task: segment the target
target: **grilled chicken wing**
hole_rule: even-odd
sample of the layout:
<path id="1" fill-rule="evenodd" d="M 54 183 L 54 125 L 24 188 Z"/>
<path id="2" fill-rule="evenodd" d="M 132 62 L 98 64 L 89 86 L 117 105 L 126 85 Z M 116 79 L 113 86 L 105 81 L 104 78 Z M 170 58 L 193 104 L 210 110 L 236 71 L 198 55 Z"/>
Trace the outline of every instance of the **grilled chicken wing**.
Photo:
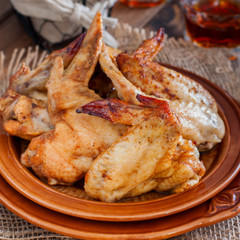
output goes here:
<path id="1" fill-rule="evenodd" d="M 28 67 L 23 64 L 22 68 L 17 71 L 10 79 L 10 84 L 9 88 L 20 94 L 25 95 L 32 98 L 47 101 L 47 92 L 45 86 L 49 78 L 50 71 L 53 65 L 56 56 L 61 56 L 63 59 L 65 69 L 69 65 L 79 49 L 86 34 L 82 34 L 75 40 L 66 47 L 62 49 L 53 52 L 35 69 L 31 71 Z"/>
<path id="2" fill-rule="evenodd" d="M 199 155 L 198 151 L 191 141 L 183 140 L 180 134 L 180 128 L 179 121 L 172 111 L 167 101 L 139 95 L 136 97 L 142 105 L 132 105 L 116 100 L 102 100 L 93 102 L 81 107 L 78 112 L 102 117 L 113 122 L 124 124 L 132 125 L 125 135 L 112 145 L 104 152 L 98 156 L 91 166 L 85 177 L 85 190 L 91 197 L 110 202 L 118 200 L 124 197 L 136 196 L 154 189 L 164 191 L 170 190 L 179 191 L 189 188 L 190 184 L 195 185 L 205 172 L 203 164 L 199 160 Z"/>
<path id="3" fill-rule="evenodd" d="M 195 145 L 193 144 L 191 140 L 187 140 L 180 137 L 176 150 L 175 154 L 172 160 L 172 164 L 170 168 L 163 172 L 155 176 L 157 184 L 155 190 L 160 191 L 167 191 L 171 190 L 174 192 L 182 192 L 189 189 L 193 186 L 198 183 L 201 178 L 205 173 L 205 168 L 203 164 L 199 159 L 199 152 Z"/>
<path id="4" fill-rule="evenodd" d="M 111 54 L 108 47 L 103 43 L 103 46 L 102 51 L 100 55 L 99 62 L 101 66 L 103 71 L 111 80 L 113 84 L 116 89 L 119 98 L 126 102 L 127 102 L 136 104 L 140 102 L 136 99 L 136 94 L 140 94 L 144 95 L 139 88 L 135 87 L 131 82 L 126 79 L 118 68 L 114 63 L 114 58 Z"/>
<path id="5" fill-rule="evenodd" d="M 142 194 L 151 190 L 154 190 L 162 192 L 167 191 L 174 193 L 177 193 L 185 191 L 191 188 L 196 185 L 205 173 L 205 168 L 203 164 L 199 159 L 199 153 L 195 145 L 190 140 L 186 140 L 180 137 L 174 154 L 171 160 L 171 166 L 165 170 L 161 171 L 157 173 L 150 179 L 140 184 L 126 195 L 125 197 L 134 197 Z"/>
<path id="6" fill-rule="evenodd" d="M 171 106 L 177 114 L 180 119 L 182 126 L 182 134 L 184 138 L 189 139 L 197 143 L 199 150 L 206 150 L 212 148 L 214 144 L 220 141 L 224 134 L 224 126 L 223 122 L 217 113 L 213 111 L 210 107 L 204 104 L 200 105 L 199 103 L 179 99 L 171 100 L 164 96 L 164 99 L 168 100 Z M 136 98 L 137 94 L 143 95 L 148 94 L 154 97 L 158 97 L 150 94 L 154 92 L 145 91 L 144 84 L 138 88 L 125 78 L 121 72 L 114 63 L 113 57 L 111 54 L 112 50 L 105 46 L 104 45 L 100 58 L 100 63 L 103 70 L 108 76 L 112 80 L 113 84 L 117 91 L 119 98 L 126 102 L 137 104 L 140 102 Z M 216 109 L 216 104 L 212 97 L 204 90 L 203 90 L 212 101 Z M 136 54 L 139 58 L 144 51 L 137 51 Z M 192 80 L 188 80 L 195 84 Z M 155 91 L 158 91 L 157 86 Z M 134 70 L 131 68 L 130 72 Z"/>
<path id="7" fill-rule="evenodd" d="M 84 115 L 80 115 L 76 113 L 76 107 L 100 98 L 96 93 L 88 88 L 88 82 L 96 66 L 102 46 L 102 26 L 101 15 L 97 14 L 83 42 L 81 47 L 69 66 L 64 70 L 62 58 L 57 56 L 46 86 L 48 90 L 48 97 L 49 115 L 56 128 L 32 140 L 27 149 L 21 156 L 21 162 L 28 167 L 32 167 L 36 174 L 42 178 L 47 180 L 49 184 L 71 184 L 83 177 L 94 159 L 120 137 L 125 128 L 117 124 L 115 125 L 106 120 L 92 116 Z"/>
<path id="8" fill-rule="evenodd" d="M 0 110 L 2 117 L 3 123 L 3 127 L 9 134 L 20 137 L 27 140 L 31 140 L 32 138 L 37 136 L 52 129 L 53 125 L 49 117 L 47 109 L 46 104 L 40 100 L 32 99 L 26 96 L 17 93 L 10 89 L 8 89 L 4 96 L 0 100 Z"/>
<path id="9" fill-rule="evenodd" d="M 63 56 L 64 67 L 67 67 L 70 63 L 81 45 L 85 34 L 83 34 L 66 47 L 51 54 L 34 70 L 30 71 L 30 69 L 23 64 L 22 68 L 15 73 L 11 78 L 9 87 L 4 95 L 0 100 L 0 112 L 2 116 L 4 129 L 10 134 L 20 137 L 27 140 L 30 140 L 34 137 L 41 135 L 41 134 L 50 130 L 54 127 L 48 115 L 47 106 L 47 93 L 45 85 L 49 78 L 49 72 L 53 65 L 54 60 L 56 56 Z"/>
<path id="10" fill-rule="evenodd" d="M 136 87 L 140 88 L 142 92 L 148 95 L 153 95 L 159 98 L 169 99 L 171 106 L 178 116 L 181 122 L 183 129 L 182 134 L 184 138 L 190 139 L 199 145 L 199 149 L 210 148 L 214 145 L 222 140 L 225 130 L 224 124 L 218 113 L 217 105 L 215 101 L 208 91 L 204 89 L 201 85 L 187 77 L 175 71 L 162 66 L 158 63 L 151 61 L 158 50 L 161 49 L 163 37 L 162 31 L 159 31 L 157 35 L 153 38 L 145 41 L 133 54 L 120 53 L 117 57 L 117 61 L 119 68 L 124 76 Z M 133 94 L 129 91 L 129 95 Z"/>
<path id="11" fill-rule="evenodd" d="M 152 61 L 163 45 L 164 32 L 161 28 L 155 37 L 145 41 L 134 53 L 130 55 L 108 47 L 102 41 L 102 24 L 101 15 L 97 13 L 90 27 L 86 36 L 82 35 L 66 48 L 52 53 L 39 67 L 32 71 L 24 65 L 11 79 L 9 88 L 0 101 L 0 111 L 3 117 L 4 127 L 9 133 L 31 141 L 27 149 L 21 156 L 21 163 L 27 167 L 31 167 L 38 176 L 52 185 L 57 184 L 70 185 L 85 176 L 85 190 L 93 198 L 108 202 L 117 201 L 124 197 L 133 197 L 152 190 L 180 192 L 190 188 L 198 183 L 205 172 L 205 168 L 199 158 L 199 151 L 195 144 L 201 149 L 208 149 L 221 140 L 224 134 L 224 124 L 218 114 L 217 104 L 212 97 L 202 86 L 188 78 L 174 71 L 164 67 Z M 94 91 L 89 88 L 89 82 L 95 70 L 98 60 L 103 71 L 111 80 L 120 99 L 104 100 Z M 104 91 L 98 94 L 108 95 L 108 89 L 112 88 L 111 83 Z"/>

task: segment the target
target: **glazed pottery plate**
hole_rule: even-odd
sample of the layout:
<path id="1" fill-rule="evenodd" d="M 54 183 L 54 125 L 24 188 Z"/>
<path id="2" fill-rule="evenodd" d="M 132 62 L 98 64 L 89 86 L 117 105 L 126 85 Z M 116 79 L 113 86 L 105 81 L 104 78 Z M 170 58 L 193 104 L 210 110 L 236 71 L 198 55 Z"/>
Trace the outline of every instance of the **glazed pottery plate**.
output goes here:
<path id="1" fill-rule="evenodd" d="M 174 214 L 179 213 L 203 203 L 214 196 L 222 190 L 235 178 L 239 171 L 240 165 L 240 140 L 239 136 L 240 128 L 240 111 L 238 106 L 232 98 L 221 89 L 209 81 L 199 76 L 181 69 L 167 65 L 164 65 L 186 75 L 203 85 L 215 98 L 219 106 L 219 111 L 224 121 L 226 128 L 226 133 L 224 138 L 218 149 L 217 157 L 209 170 L 203 179 L 193 188 L 183 193 L 175 194 L 159 198 L 141 202 L 129 202 L 107 203 L 96 201 L 77 198 L 60 192 L 52 188 L 41 181 L 19 162 L 20 152 L 15 138 L 4 134 L 0 136 L 0 145 L 2 152 L 0 159 L 1 174 L 8 183 L 16 190 L 23 195 L 22 198 L 27 198 L 37 204 L 38 208 L 44 207 L 45 211 L 54 210 L 54 214 L 66 214 L 73 221 L 85 221 L 80 218 L 114 222 L 146 220 L 169 216 Z M 121 226 L 121 223 L 117 224 L 113 226 Z M 71 217 L 78 217 L 78 220 Z"/>
<path id="2" fill-rule="evenodd" d="M 106 222 L 83 219 L 59 213 L 43 207 L 26 198 L 14 189 L 0 176 L 0 202 L 17 215 L 31 223 L 48 230 L 71 237 L 82 239 L 86 239 L 125 240 L 130 239 L 134 240 L 145 239 L 164 239 L 185 233 L 200 227 L 208 226 L 213 224 L 235 216 L 240 212 L 240 174 L 239 173 L 235 179 L 225 189 L 209 200 L 195 207 L 183 212 L 166 217 L 149 220 L 133 222 Z"/>

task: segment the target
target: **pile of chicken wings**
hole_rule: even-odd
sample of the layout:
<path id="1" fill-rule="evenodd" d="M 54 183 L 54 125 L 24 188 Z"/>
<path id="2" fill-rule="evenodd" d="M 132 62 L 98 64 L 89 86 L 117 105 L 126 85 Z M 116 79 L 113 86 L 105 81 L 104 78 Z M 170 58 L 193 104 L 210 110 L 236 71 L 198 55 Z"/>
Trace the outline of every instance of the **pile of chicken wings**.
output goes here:
<path id="1" fill-rule="evenodd" d="M 35 69 L 31 70 L 24 64 L 17 73 L 11 77 L 10 84 L 5 94 L 0 100 L 0 109 L 4 129 L 10 134 L 28 140 L 29 144 L 25 152 L 21 156 L 21 162 L 24 166 L 32 168 L 36 175 L 51 185 L 71 185 L 84 178 L 84 189 L 89 196 L 95 199 L 108 202 L 117 201 L 124 198 L 137 196 L 152 190 L 161 191 L 183 192 L 198 183 L 205 173 L 205 168 L 199 157 L 199 152 L 208 150 L 212 148 L 223 139 L 225 130 L 223 121 L 219 115 L 217 104 L 209 92 L 196 82 L 185 76 L 175 71 L 162 66 L 153 60 L 163 46 L 164 30 L 160 29 L 154 37 L 143 42 L 135 52 L 129 54 L 105 45 L 103 41 L 103 30 L 101 14 L 97 13 L 87 33 L 80 36 L 73 42 L 65 48 L 52 53 Z"/>

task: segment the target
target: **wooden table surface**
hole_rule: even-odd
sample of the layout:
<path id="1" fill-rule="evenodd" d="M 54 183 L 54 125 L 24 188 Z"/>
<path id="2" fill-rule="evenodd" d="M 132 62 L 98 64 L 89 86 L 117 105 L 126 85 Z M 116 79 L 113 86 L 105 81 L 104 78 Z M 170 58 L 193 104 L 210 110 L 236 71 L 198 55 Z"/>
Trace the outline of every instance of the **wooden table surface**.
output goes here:
<path id="1" fill-rule="evenodd" d="M 128 23 L 134 27 L 145 28 L 150 31 L 151 30 L 156 30 L 161 27 L 164 27 L 166 32 L 169 36 L 182 37 L 184 29 L 184 21 L 182 13 L 179 2 L 179 0 L 173 0 L 166 3 L 166 4 L 151 8 L 130 8 L 118 2 L 114 6 L 112 10 L 112 16 L 118 18 L 120 22 L 124 22 Z M 10 0 L 0 0 L 0 50 L 3 50 L 5 53 L 8 61 L 11 54 L 15 48 L 24 48 L 29 46 L 33 46 L 36 44 L 27 33 L 13 9 L 9 1 Z"/>

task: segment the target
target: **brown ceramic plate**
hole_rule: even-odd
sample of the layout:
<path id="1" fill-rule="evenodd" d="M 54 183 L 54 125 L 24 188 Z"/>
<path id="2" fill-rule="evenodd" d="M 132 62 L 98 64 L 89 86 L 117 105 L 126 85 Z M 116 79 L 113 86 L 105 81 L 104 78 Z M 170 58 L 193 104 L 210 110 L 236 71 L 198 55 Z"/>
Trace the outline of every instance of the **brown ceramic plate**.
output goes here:
<path id="1" fill-rule="evenodd" d="M 176 194 L 153 200 L 135 203 L 107 203 L 80 199 L 66 195 L 55 190 L 45 184 L 38 179 L 27 169 L 20 164 L 19 159 L 19 152 L 16 146 L 15 138 L 5 135 L 0 135 L 0 145 L 2 152 L 0 158 L 1 174 L 7 181 L 14 188 L 20 193 L 34 202 L 54 211 L 72 216 L 89 219 L 105 221 L 133 221 L 151 219 L 168 216 L 174 214 L 184 211 L 200 204 L 206 201 L 215 195 L 227 186 L 232 181 L 239 171 L 240 165 L 240 140 L 239 136 L 240 128 L 240 112 L 239 108 L 232 98 L 221 89 L 207 80 L 194 74 L 178 68 L 170 67 L 194 79 L 203 85 L 215 98 L 219 106 L 220 113 L 224 120 L 226 127 L 226 134 L 220 146 L 220 150 L 212 168 L 199 184 L 190 190 L 180 194 Z"/>
<path id="2" fill-rule="evenodd" d="M 59 213 L 43 207 L 25 197 L 15 190 L 0 176 L 0 202 L 4 205 L 11 211 L 27 221 L 45 229 L 64 235 L 81 239 L 90 239 L 94 240 L 98 239 L 113 240 L 125 240 L 130 239 L 134 240 L 147 239 L 163 239 L 179 235 L 197 228 L 208 226 L 232 217 L 240 213 L 240 174 L 238 174 L 231 184 L 211 199 L 193 208 L 183 212 L 169 216 L 161 218 L 149 220 L 133 222 L 105 222 L 83 219 Z"/>

